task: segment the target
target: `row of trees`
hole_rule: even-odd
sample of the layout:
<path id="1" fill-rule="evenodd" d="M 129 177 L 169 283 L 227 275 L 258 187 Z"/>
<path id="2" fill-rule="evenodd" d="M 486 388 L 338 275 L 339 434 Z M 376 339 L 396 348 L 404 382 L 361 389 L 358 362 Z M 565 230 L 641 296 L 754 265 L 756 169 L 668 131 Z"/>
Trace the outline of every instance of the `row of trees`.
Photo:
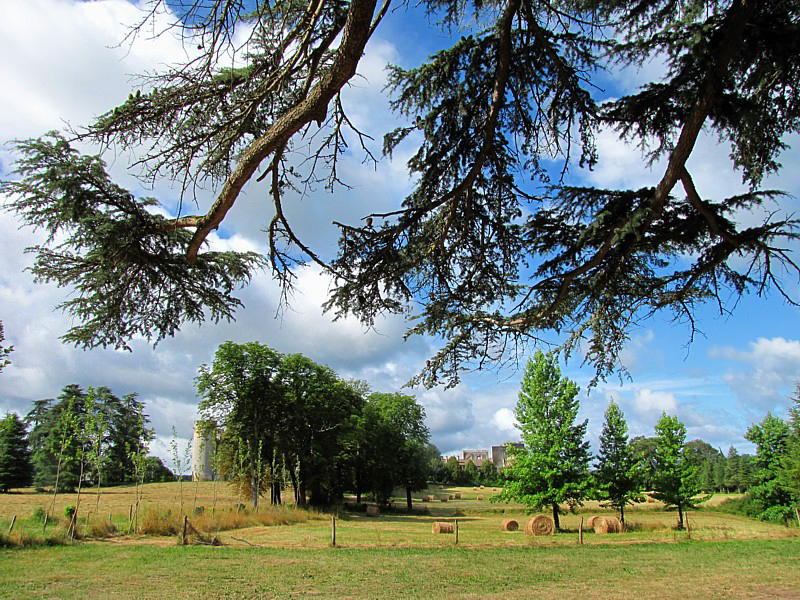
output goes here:
<path id="1" fill-rule="evenodd" d="M 763 421 L 750 427 L 744 437 L 756 445 L 756 456 L 740 455 L 732 447 L 726 456 L 700 439 L 685 443 L 686 428 L 676 417 L 663 414 L 655 427 L 655 436 L 629 439 L 625 418 L 618 405 L 612 401 L 605 413 L 598 454 L 592 471 L 592 456 L 585 438 L 587 421 L 576 423 L 578 408 L 578 388 L 575 383 L 562 376 L 553 356 L 539 352 L 527 365 L 515 413 L 521 430 L 524 449 L 508 448 L 515 461 L 500 473 L 505 485 L 499 499 L 515 500 L 534 508 L 551 508 L 558 527 L 560 506 L 576 507 L 589 497 L 604 500 L 619 512 L 623 524 L 625 507 L 631 502 L 643 500 L 642 490 L 652 490 L 651 496 L 678 510 L 678 527 L 683 527 L 683 511 L 697 503 L 699 492 L 747 490 L 753 506 L 753 516 L 771 520 L 786 520 L 800 502 L 800 385 L 788 423 L 769 414 Z"/>
<path id="2" fill-rule="evenodd" d="M 343 380 L 334 371 L 299 354 L 285 355 L 256 342 L 241 344 L 226 342 L 219 347 L 211 366 L 203 365 L 196 380 L 198 392 L 202 398 L 199 409 L 202 419 L 219 427 L 222 433 L 214 457 L 219 472 L 246 489 L 255 508 L 262 493 L 268 492 L 273 503 L 280 503 L 280 490 L 291 481 L 297 504 L 327 505 L 340 499 L 346 491 L 353 491 L 360 502 L 362 493 L 370 492 L 381 503 L 387 502 L 394 488 L 404 487 L 410 508 L 411 492 L 426 487 L 432 455 L 438 457 L 438 450 L 429 444 L 429 431 L 424 424 L 425 412 L 411 395 L 371 393 L 364 382 Z"/>
<path id="3" fill-rule="evenodd" d="M 12 412 L 6 416 L 0 428 L 0 491 L 32 484 L 40 489 L 49 488 L 59 492 L 74 490 L 82 485 L 91 483 L 97 486 L 127 482 L 160 480 L 171 475 L 158 458 L 147 456 L 147 445 L 153 434 L 149 428 L 143 405 L 133 393 L 120 398 L 107 387 L 88 388 L 86 392 L 75 383 L 65 386 L 58 398 L 34 401 L 32 410 L 22 419 Z"/>
<path id="4" fill-rule="evenodd" d="M 623 523 L 625 507 L 633 501 L 641 500 L 645 481 L 645 468 L 628 437 L 627 425 L 622 411 L 613 401 L 606 411 L 594 473 L 591 469 L 592 455 L 585 437 L 588 421 L 576 423 L 579 406 L 577 398 L 579 387 L 566 377 L 562 377 L 554 356 L 538 352 L 527 364 L 515 413 L 521 432 L 524 448 L 508 448 L 514 462 L 503 471 L 504 486 L 498 500 L 515 500 L 535 509 L 551 509 L 557 529 L 562 506 L 567 505 L 571 509 L 582 504 L 583 500 L 594 497 L 606 500 L 610 506 L 617 510 Z M 674 417 L 664 414 L 655 427 L 654 472 L 649 482 L 652 496 L 678 509 L 678 526 L 683 527 L 683 512 L 698 492 L 697 465 L 691 460 L 684 444 L 686 433 L 685 426 Z"/>

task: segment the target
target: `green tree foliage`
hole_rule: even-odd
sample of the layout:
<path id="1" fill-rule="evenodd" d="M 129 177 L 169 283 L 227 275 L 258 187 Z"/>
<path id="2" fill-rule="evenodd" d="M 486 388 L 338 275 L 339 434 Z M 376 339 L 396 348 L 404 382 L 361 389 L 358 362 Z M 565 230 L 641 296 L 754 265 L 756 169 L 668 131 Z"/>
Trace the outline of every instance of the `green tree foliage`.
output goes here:
<path id="1" fill-rule="evenodd" d="M 789 410 L 789 418 L 790 434 L 785 455 L 781 463 L 781 468 L 779 472 L 779 478 L 782 486 L 789 493 L 796 509 L 800 503 L 800 383 L 798 383 L 795 395 L 792 399 L 793 403 Z"/>
<path id="2" fill-rule="evenodd" d="M 365 401 L 366 386 L 359 382 L 345 381 L 329 368 L 318 364 L 301 355 L 283 355 L 256 342 L 241 344 L 227 342 L 219 347 L 212 366 L 202 365 L 196 383 L 201 396 L 200 411 L 205 420 L 216 423 L 223 431 L 219 448 L 221 470 L 237 485 L 244 485 L 255 507 L 262 492 L 271 489 L 272 502 L 279 502 L 284 479 L 291 481 L 297 504 L 327 505 L 339 501 L 346 490 L 354 490 L 359 500 L 363 492 L 369 491 L 382 501 L 387 501 L 396 486 L 414 490 L 425 485 L 430 460 L 427 430 L 424 425 L 424 411 L 412 397 L 398 394 L 373 394 Z"/>
<path id="3" fill-rule="evenodd" d="M 78 486 L 81 470 L 80 466 L 85 448 L 83 444 L 85 425 L 85 393 L 77 384 L 66 385 L 58 398 L 48 410 L 43 421 L 31 431 L 31 437 L 35 442 L 35 450 L 33 454 L 33 461 L 35 469 L 34 484 L 37 488 L 54 487 L 58 492 L 74 490 Z"/>
<path id="4" fill-rule="evenodd" d="M 447 471 L 447 482 L 456 485 L 460 484 L 463 477 L 461 467 L 458 458 L 454 456 L 449 456 L 445 463 L 445 467 Z"/>
<path id="5" fill-rule="evenodd" d="M 767 520 L 784 520 L 789 516 L 792 500 L 790 492 L 782 485 L 779 477 L 782 464 L 787 454 L 787 450 L 790 440 L 790 427 L 786 422 L 768 413 L 761 423 L 752 425 L 746 432 L 745 437 L 756 445 L 755 468 L 749 493 L 760 510 L 760 517 Z"/>
<path id="6" fill-rule="evenodd" d="M 571 509 L 580 505 L 591 489 L 592 479 L 589 470 L 590 455 L 589 442 L 584 440 L 588 421 L 575 424 L 579 407 L 577 396 L 579 389 L 574 382 L 562 376 L 554 355 L 538 351 L 533 359 L 529 359 L 524 374 L 515 413 L 524 446 L 522 450 L 508 446 L 514 461 L 504 472 L 506 480 L 498 499 L 519 502 L 532 509 L 551 508 L 555 525 L 559 527 L 560 504 L 567 504 Z"/>
<path id="7" fill-rule="evenodd" d="M 742 482 L 740 476 L 740 464 L 741 458 L 737 450 L 731 445 L 726 456 L 724 476 L 724 485 L 727 490 L 731 491 L 742 492 Z"/>
<path id="8" fill-rule="evenodd" d="M 339 185 L 338 159 L 367 133 L 355 130 L 341 91 L 353 79 L 369 38 L 378 32 L 391 3 L 362 0 L 316 2 L 193 0 L 169 4 L 198 53 L 147 78 L 128 99 L 73 134 L 84 143 L 135 151 L 144 180 L 166 177 L 180 183 L 187 193 L 208 182 L 218 196 L 199 213 L 161 217 L 152 200 L 137 198 L 109 181 L 100 158 L 79 156 L 59 134 L 17 143 L 17 177 L 0 188 L 24 223 L 46 230 L 47 242 L 35 248 L 35 277 L 74 287 L 78 293 L 61 306 L 79 321 L 64 338 L 82 346 L 124 346 L 134 334 L 161 340 L 186 321 L 229 318 L 239 303 L 231 294 L 263 261 L 253 254 L 216 253 L 203 246 L 209 234 L 220 226 L 246 183 L 264 180 L 275 210 L 269 225 L 269 267 L 290 288 L 296 264 L 315 260 L 337 278 L 328 307 L 338 315 L 354 314 L 369 325 L 380 313 L 404 313 L 411 302 L 422 305 L 411 332 L 445 340 L 419 377 L 423 382 L 456 381 L 465 363 L 502 358 L 513 343 L 563 331 L 568 351 L 585 340 L 586 357 L 601 377 L 616 367 L 631 325 L 662 311 L 694 323 L 699 306 L 709 300 L 725 309 L 746 292 L 774 290 L 795 303 L 781 280 L 797 275 L 797 265 L 783 248 L 797 236 L 797 221 L 780 211 L 752 220 L 765 201 L 783 199 L 780 192 L 760 187 L 766 175 L 780 173 L 779 154 L 800 127 L 800 43 L 795 2 L 759 0 L 604 0 L 540 3 L 517 0 L 462 2 L 428 0 L 407 10 L 426 12 L 454 42 L 418 66 L 391 68 L 387 92 L 403 124 L 384 138 L 385 153 L 412 143 L 408 166 L 417 184 L 398 210 L 364 216 L 363 225 L 340 224 L 339 254 L 330 259 L 296 235 L 284 209 L 285 193 L 297 185 Z M 551 171 L 595 164 L 599 154 L 593 137 L 603 127 L 645 150 L 647 162 L 665 169 L 642 189 L 576 188 Z M 703 128 L 731 147 L 731 170 L 738 170 L 749 189 L 728 199 L 696 186 L 687 167 Z M 635 67 L 651 60 L 663 64 L 663 74 L 631 94 L 599 105 L 594 99 L 606 67 Z M 167 0 L 154 0 L 139 30 L 149 30 Z M 231 67 L 230 44 L 241 32 L 249 42 Z M 310 168 L 299 174 L 289 161 L 300 152 Z"/>
<path id="9" fill-rule="evenodd" d="M 7 492 L 12 488 L 28 487 L 32 482 L 33 470 L 25 423 L 14 413 L 8 413 L 0 422 L 0 492 Z"/>
<path id="10" fill-rule="evenodd" d="M 399 394 L 373 393 L 368 397 L 364 412 L 371 415 L 370 422 L 374 425 L 369 439 L 372 459 L 369 468 L 371 483 L 371 490 L 379 502 L 384 503 L 388 501 L 393 489 L 399 487 L 405 489 L 407 509 L 412 510 L 412 493 L 426 488 L 430 471 L 433 450 L 429 445 L 430 434 L 424 422 L 425 416 L 424 408 L 418 404 L 413 396 Z"/>
<path id="11" fill-rule="evenodd" d="M 618 405 L 612 400 L 605 412 L 605 419 L 600 438 L 600 447 L 597 459 L 595 476 L 600 497 L 607 500 L 612 508 L 619 511 L 621 521 L 624 527 L 624 509 L 630 503 L 641 500 L 642 466 L 628 440 L 627 425 L 624 415 Z"/>
<path id="12" fill-rule="evenodd" d="M 700 490 L 697 474 L 698 468 L 695 461 L 691 459 L 684 445 L 686 433 L 686 427 L 676 417 L 663 414 L 655 427 L 656 439 L 656 469 L 653 485 L 654 490 L 653 497 L 663 502 L 669 507 L 675 507 L 678 512 L 678 528 L 683 528 L 684 524 L 683 514 L 686 509 L 694 506 L 693 499 Z"/>
<path id="13" fill-rule="evenodd" d="M 497 469 L 491 460 L 485 460 L 481 467 L 479 474 L 479 483 L 486 485 L 493 486 L 498 485 L 499 479 L 499 474 Z"/>
<path id="14" fill-rule="evenodd" d="M 656 452 L 657 442 L 655 437 L 636 436 L 630 440 L 631 449 L 643 468 L 642 477 L 642 484 L 644 489 L 648 490 L 652 490 L 654 486 L 654 482 L 657 465 L 656 460 Z"/>
<path id="15" fill-rule="evenodd" d="M 472 460 L 468 460 L 465 466 L 464 471 L 464 480 L 466 485 L 474 486 L 478 483 L 479 477 L 479 473 L 478 469 Z"/>
<path id="16" fill-rule="evenodd" d="M 144 460 L 144 469 L 143 480 L 145 483 L 158 482 L 166 482 L 173 481 L 175 476 L 163 463 L 161 459 L 155 456 L 147 456 Z"/>
<path id="17" fill-rule="evenodd" d="M 287 409 L 280 373 L 283 356 L 271 349 L 255 342 L 240 344 L 227 342 L 218 347 L 212 366 L 201 365 L 196 381 L 198 393 L 202 398 L 198 410 L 204 420 L 217 423 L 225 429 L 223 456 L 228 456 L 227 471 L 231 476 L 232 465 L 245 464 L 245 473 L 235 473 L 233 478 L 237 481 L 241 476 L 246 479 L 253 507 L 257 507 L 263 483 L 272 475 L 274 449 L 277 444 L 275 438 L 282 429 Z"/>
<path id="18" fill-rule="evenodd" d="M 85 479 L 93 475 L 94 482 L 98 481 L 97 476 L 102 473 L 102 482 L 115 484 L 134 481 L 134 470 L 131 453 L 146 453 L 146 447 L 152 435 L 148 427 L 143 405 L 133 393 L 120 400 L 106 387 L 90 388 L 88 394 L 78 385 L 72 384 L 65 387 L 57 400 L 50 399 L 34 401 L 32 409 L 24 419 L 30 430 L 29 438 L 35 469 L 34 483 L 38 487 L 54 487 L 58 476 L 58 491 L 74 489 L 78 484 L 83 461 Z"/>

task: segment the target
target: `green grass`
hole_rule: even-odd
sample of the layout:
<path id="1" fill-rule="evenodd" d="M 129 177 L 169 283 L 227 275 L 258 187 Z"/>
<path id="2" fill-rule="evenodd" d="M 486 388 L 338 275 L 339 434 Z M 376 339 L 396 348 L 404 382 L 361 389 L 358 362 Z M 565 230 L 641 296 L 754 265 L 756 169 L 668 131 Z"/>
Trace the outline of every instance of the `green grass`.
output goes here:
<path id="1" fill-rule="evenodd" d="M 217 485 L 217 502 L 213 505 L 213 484 L 192 485 L 181 510 L 178 484 L 146 486 L 143 512 L 172 518 L 185 513 L 200 529 L 217 536 L 224 546 L 177 546 L 177 536 L 111 534 L 108 538 L 65 543 L 62 547 L 34 547 L 42 525 L 31 515 L 50 497 L 30 492 L 0 496 L 0 531 L 6 531 L 12 515 L 18 515 L 13 535 L 30 538 L 26 547 L 0 549 L 0 596 L 5 597 L 178 597 L 289 597 L 311 595 L 342 598 L 567 598 L 629 598 L 639 596 L 665 598 L 800 597 L 800 530 L 709 510 L 689 511 L 690 532 L 674 530 L 676 514 L 655 503 L 642 503 L 626 512 L 630 530 L 623 534 L 599 535 L 587 528 L 588 516 L 613 514 L 594 502 L 562 518 L 563 531 L 554 536 L 534 538 L 521 532 L 502 532 L 499 524 L 509 517 L 523 525 L 530 517 L 519 505 L 489 503 L 492 489 L 450 488 L 431 490 L 438 495 L 460 492 L 463 498 L 446 502 L 421 502 L 422 493 L 415 495 L 414 514 L 388 512 L 375 519 L 360 513 L 340 513 L 337 522 L 337 548 L 331 548 L 331 515 L 287 509 L 275 512 L 265 506 L 257 515 L 236 513 L 237 496 L 231 490 Z M 100 507 L 90 517 L 107 523 L 110 516 L 119 532 L 127 532 L 132 489 L 118 488 L 102 492 Z M 435 520 L 459 520 L 459 544 L 452 534 L 433 535 L 430 527 Z M 47 533 L 57 537 L 67 521 L 62 517 Z M 584 525 L 583 546 L 577 545 L 581 519 Z M 195 492 L 204 511 L 193 513 Z M 65 495 L 58 498 L 57 506 L 75 499 Z M 394 506 L 405 508 L 399 499 Z"/>
<path id="2" fill-rule="evenodd" d="M 273 549 L 269 548 L 118 546 L 108 542 L 57 548 L 0 551 L 0 594 L 4 597 L 73 597 L 165 598 L 213 597 L 232 598 L 315 596 L 345 598 L 568 598 L 626 598 L 657 594 L 659 598 L 795 597 L 800 587 L 800 538 L 786 540 L 590 546 L 455 548 L 359 548 Z"/>

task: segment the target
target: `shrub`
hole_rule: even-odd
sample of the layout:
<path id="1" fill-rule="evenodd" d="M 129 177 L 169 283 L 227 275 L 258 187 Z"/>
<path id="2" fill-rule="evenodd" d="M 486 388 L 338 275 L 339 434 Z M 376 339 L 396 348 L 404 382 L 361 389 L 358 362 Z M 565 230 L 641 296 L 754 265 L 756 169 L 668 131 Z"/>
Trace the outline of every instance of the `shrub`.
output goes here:
<path id="1" fill-rule="evenodd" d="M 47 513 L 43 507 L 40 506 L 35 508 L 32 514 L 33 519 L 39 522 L 44 522 L 45 517 Z"/>
<path id="2" fill-rule="evenodd" d="M 67 519 L 71 520 L 76 510 L 76 506 L 74 505 L 69 505 L 64 508 L 64 515 Z"/>

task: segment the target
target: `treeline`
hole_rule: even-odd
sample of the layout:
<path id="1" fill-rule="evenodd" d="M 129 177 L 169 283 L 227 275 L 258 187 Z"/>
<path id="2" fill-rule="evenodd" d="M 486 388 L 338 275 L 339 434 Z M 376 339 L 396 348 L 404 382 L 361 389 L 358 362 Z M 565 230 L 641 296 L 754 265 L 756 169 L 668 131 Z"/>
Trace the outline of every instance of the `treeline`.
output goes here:
<path id="1" fill-rule="evenodd" d="M 394 488 L 404 488 L 410 509 L 412 491 L 424 489 L 438 450 L 429 443 L 429 432 L 424 423 L 425 413 L 414 397 L 395 393 L 371 393 L 364 382 L 344 380 L 332 370 L 299 354 L 285 355 L 256 342 L 241 344 L 227 342 L 219 347 L 211 366 L 203 365 L 196 380 L 198 392 L 201 397 L 199 412 L 206 423 L 212 424 L 220 433 L 212 458 L 214 469 L 248 495 L 255 508 L 263 494 L 276 504 L 281 502 L 281 490 L 292 487 L 297 505 L 329 505 L 342 499 L 346 492 L 352 492 L 360 503 L 362 494 L 370 493 L 379 503 L 387 503 Z"/>
<path id="2" fill-rule="evenodd" d="M 129 394 L 119 398 L 107 387 L 88 388 L 87 392 L 75 383 L 65 386 L 58 398 L 34 401 L 32 410 L 22 419 L 14 413 L 7 414 L 0 427 L 0 491 L 32 485 L 40 490 L 51 489 L 61 492 L 73 491 L 81 485 L 103 486 L 132 482 L 166 481 L 173 475 L 156 456 L 147 456 L 147 445 L 153 435 L 148 426 L 149 421 L 136 394 Z"/>
<path id="3" fill-rule="evenodd" d="M 675 417 L 664 413 L 655 426 L 655 436 L 629 439 L 625 418 L 619 406 L 612 402 L 606 411 L 597 457 L 591 455 L 585 436 L 588 421 L 576 422 L 579 405 L 577 385 L 561 375 L 554 356 L 539 353 L 527 364 L 515 413 L 521 432 L 523 449 L 508 447 L 513 462 L 499 474 L 504 484 L 499 499 L 518 501 L 535 509 L 552 508 L 556 528 L 563 505 L 573 509 L 587 499 L 600 499 L 618 511 L 623 524 L 625 507 L 632 502 L 644 500 L 644 492 L 678 511 L 678 527 L 683 526 L 683 511 L 698 504 L 702 491 L 747 491 L 744 503 L 748 515 L 764 519 L 785 522 L 797 511 L 800 502 L 800 385 L 787 422 L 768 414 L 762 423 L 751 425 L 744 437 L 756 445 L 756 456 L 740 455 L 732 447 L 726 456 L 700 439 L 686 443 L 686 427 Z"/>

